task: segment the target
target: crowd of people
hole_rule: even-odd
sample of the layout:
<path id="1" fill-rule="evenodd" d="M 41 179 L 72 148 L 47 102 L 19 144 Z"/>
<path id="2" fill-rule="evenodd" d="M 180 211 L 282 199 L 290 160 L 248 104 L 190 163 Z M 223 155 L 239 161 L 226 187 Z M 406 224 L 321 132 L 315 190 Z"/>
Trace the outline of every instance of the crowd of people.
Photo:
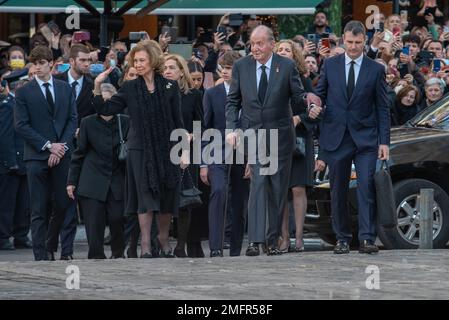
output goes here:
<path id="1" fill-rule="evenodd" d="M 223 257 L 223 249 L 230 249 L 230 256 L 241 255 L 244 232 L 248 230 L 249 246 L 244 254 L 251 256 L 259 255 L 259 244 L 268 255 L 304 251 L 304 223 L 307 206 L 307 189 L 314 186 L 314 172 L 330 168 L 334 230 L 338 241 L 334 253 L 348 253 L 351 239 L 345 215 L 346 170 L 353 160 L 359 168 L 359 209 L 367 213 L 360 218 L 361 253 L 377 252 L 375 245 L 372 167 L 377 159 L 388 160 L 389 126 L 404 125 L 419 112 L 440 100 L 449 88 L 449 20 L 446 24 L 439 10 L 432 10 L 427 0 L 420 13 L 426 25 L 415 26 L 400 15 L 376 15 L 374 29 L 368 31 L 360 22 L 347 23 L 343 36 L 332 33 L 325 12 L 316 12 L 313 26 L 306 34 L 276 41 L 273 31 L 251 15 L 238 29 L 229 27 L 229 16 L 223 16 L 211 40 L 204 42 L 204 29 L 200 28 L 189 60 L 169 51 L 170 36 L 160 35 L 157 42 L 148 37 L 128 47 L 127 42 L 117 41 L 108 47 L 96 48 L 85 39 L 58 32 L 48 35 L 46 23 L 31 37 L 29 49 L 16 45 L 6 46 L 1 60 L 0 113 L 0 249 L 33 248 L 35 260 L 53 260 L 60 244 L 62 260 L 74 259 L 73 247 L 79 216 L 85 226 L 89 248 L 88 259 L 104 259 L 104 229 L 109 226 L 112 258 L 205 257 L 200 241 L 208 237 L 211 257 Z M 225 136 L 225 129 L 279 129 L 279 171 L 269 176 L 259 175 L 261 164 L 194 164 L 189 149 L 182 149 L 180 165 L 172 163 L 170 133 L 176 129 L 184 129 L 191 144 L 198 138 L 193 133 L 193 121 L 201 122 L 201 130 L 218 129 L 223 135 L 222 145 L 239 143 L 236 135 Z M 181 206 L 185 191 L 200 188 L 202 204 Z M 177 243 L 173 249 L 170 245 L 170 234 L 176 235 Z"/>

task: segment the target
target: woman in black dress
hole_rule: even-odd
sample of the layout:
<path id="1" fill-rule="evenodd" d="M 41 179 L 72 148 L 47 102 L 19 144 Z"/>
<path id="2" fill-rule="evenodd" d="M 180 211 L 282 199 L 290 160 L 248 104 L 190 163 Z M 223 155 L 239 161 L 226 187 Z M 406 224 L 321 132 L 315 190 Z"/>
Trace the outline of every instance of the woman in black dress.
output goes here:
<path id="1" fill-rule="evenodd" d="M 125 82 L 119 92 L 108 101 L 104 102 L 99 93 L 100 85 L 107 77 L 111 68 L 99 75 L 95 80 L 95 84 L 93 104 L 99 114 L 108 115 L 117 114 L 127 107 L 130 117 L 130 126 L 127 138 L 128 151 L 126 185 L 125 212 L 129 214 L 137 213 L 141 232 L 141 258 L 151 258 L 151 227 L 154 213 L 158 213 L 157 218 L 159 233 L 158 238 L 161 248 L 160 257 L 174 257 L 172 250 L 169 245 L 169 231 L 172 215 L 177 213 L 179 201 L 180 185 L 180 173 L 179 166 L 174 163 L 177 159 L 170 159 L 170 151 L 175 142 L 170 142 L 170 135 L 173 130 L 184 128 L 180 107 L 180 94 L 177 82 L 166 79 L 162 76 L 164 61 L 162 52 L 157 42 L 149 40 L 139 42 L 131 51 L 129 58 L 130 64 L 136 68 L 138 75 L 137 79 Z M 184 149 L 181 160 L 181 168 L 187 167 L 188 159 Z"/>
<path id="2" fill-rule="evenodd" d="M 297 137 L 305 138 L 305 157 L 293 156 L 292 166 L 290 178 L 290 188 L 293 198 L 293 206 L 295 214 L 296 235 L 295 233 L 296 243 L 294 247 L 290 247 L 289 224 L 289 215 L 288 202 L 286 204 L 282 221 L 282 237 L 279 249 L 284 252 L 292 251 L 297 252 L 303 251 L 303 232 L 304 222 L 307 206 L 307 202 L 306 187 L 313 185 L 314 157 L 313 138 L 312 129 L 314 125 L 313 121 L 308 118 L 305 106 L 302 108 L 293 108 L 293 120 Z M 312 85 L 310 78 L 303 77 L 307 72 L 304 60 L 302 53 L 292 40 L 281 40 L 276 47 L 276 52 L 280 55 L 295 61 L 299 71 L 302 83 L 306 92 L 313 92 Z"/>
<path id="3" fill-rule="evenodd" d="M 193 127 L 194 121 L 198 122 L 202 133 L 203 112 L 202 101 L 202 95 L 200 91 L 193 88 L 193 82 L 185 60 L 180 55 L 172 54 L 165 57 L 164 72 L 164 77 L 171 80 L 177 81 L 181 91 L 181 110 L 185 129 L 187 130 L 193 142 Z M 185 250 L 185 246 L 191 222 L 191 209 L 180 209 L 177 221 L 178 241 L 173 253 L 178 257 L 187 257 Z M 181 188 L 188 189 L 192 187 L 192 184 L 197 187 L 199 171 L 198 164 L 193 163 L 193 152 L 191 158 L 191 164 L 184 172 Z M 198 159 L 201 159 L 201 150 L 199 150 L 200 154 Z M 194 137 L 199 139 L 202 137 Z"/>

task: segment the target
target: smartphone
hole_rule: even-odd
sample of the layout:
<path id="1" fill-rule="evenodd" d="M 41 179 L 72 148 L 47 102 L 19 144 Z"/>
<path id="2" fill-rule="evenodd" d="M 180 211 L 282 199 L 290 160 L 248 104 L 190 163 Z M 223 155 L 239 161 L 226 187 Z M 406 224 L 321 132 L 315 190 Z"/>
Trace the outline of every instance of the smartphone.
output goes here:
<path id="1" fill-rule="evenodd" d="M 317 42 L 317 38 L 316 34 L 307 34 L 307 39 L 312 42 L 316 44 L 318 41 Z"/>
<path id="2" fill-rule="evenodd" d="M 327 48 L 330 49 L 331 47 L 330 43 L 330 39 L 328 38 L 322 38 L 321 41 L 322 46 Z"/>
<path id="3" fill-rule="evenodd" d="M 394 27 L 392 31 L 394 36 L 399 36 L 401 33 L 401 28 L 399 27 Z"/>
<path id="4" fill-rule="evenodd" d="M 142 32 L 129 32 L 129 40 L 132 41 L 139 41 L 145 38 L 146 34 L 147 33 L 140 31 Z M 164 33 L 163 31 L 162 33 Z"/>
<path id="5" fill-rule="evenodd" d="M 424 15 L 426 16 L 431 14 L 432 15 L 435 17 L 436 11 L 436 7 L 427 7 L 425 10 Z"/>
<path id="6" fill-rule="evenodd" d="M 384 32 L 384 22 L 379 22 L 379 31 L 380 33 Z"/>
<path id="7" fill-rule="evenodd" d="M 99 53 L 98 54 L 98 60 L 99 62 L 103 62 L 106 61 L 106 57 L 110 50 L 110 48 L 105 46 L 102 46 Z"/>
<path id="8" fill-rule="evenodd" d="M 437 59 L 436 58 L 433 62 L 433 71 L 434 73 L 438 73 L 441 69 L 441 60 Z"/>
<path id="9" fill-rule="evenodd" d="M 70 64 L 68 63 L 64 63 L 62 64 L 58 64 L 57 66 L 57 70 L 59 73 L 63 73 L 70 69 Z"/>
<path id="10" fill-rule="evenodd" d="M 448 32 L 449 34 L 449 26 L 447 26 L 445 25 L 443 29 L 443 32 L 446 32 L 444 33 Z"/>
<path id="11" fill-rule="evenodd" d="M 402 53 L 405 55 L 409 55 L 410 53 L 410 47 L 408 46 L 402 48 Z"/>
<path id="12" fill-rule="evenodd" d="M 221 25 L 217 27 L 217 31 L 218 33 L 222 33 L 223 35 L 227 35 L 227 30 L 225 26 L 224 26 Z"/>
<path id="13" fill-rule="evenodd" d="M 78 31 L 73 33 L 73 40 L 71 41 L 78 43 L 86 41 L 90 41 L 90 32 L 86 31 Z"/>
<path id="14" fill-rule="evenodd" d="M 196 58 L 201 59 L 202 59 L 202 57 L 201 53 L 200 53 L 198 48 L 194 48 L 193 50 L 193 54 Z"/>
<path id="15" fill-rule="evenodd" d="M 47 23 L 47 25 L 50 29 L 55 35 L 59 34 L 61 32 L 59 26 L 52 20 Z"/>
<path id="16" fill-rule="evenodd" d="M 409 72 L 407 64 L 403 63 L 400 63 L 398 67 L 401 79 L 402 78 L 404 78 Z"/>
<path id="17" fill-rule="evenodd" d="M 402 21 L 408 21 L 408 11 L 406 10 L 401 10 L 400 12 L 400 16 Z"/>

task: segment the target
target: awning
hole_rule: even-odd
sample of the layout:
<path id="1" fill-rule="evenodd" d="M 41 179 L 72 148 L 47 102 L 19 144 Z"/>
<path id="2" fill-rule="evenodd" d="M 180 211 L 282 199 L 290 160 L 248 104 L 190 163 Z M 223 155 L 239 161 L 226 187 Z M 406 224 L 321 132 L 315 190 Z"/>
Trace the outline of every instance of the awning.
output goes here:
<path id="1" fill-rule="evenodd" d="M 324 0 L 172 0 L 150 13 L 154 15 L 221 15 L 227 13 L 256 14 L 266 15 L 271 14 L 275 15 L 280 14 L 313 14 L 317 5 Z M 69 5 L 77 5 L 74 1 L 70 0 L 0 0 L 0 12 L 29 13 L 64 13 Z M 141 8 L 148 4 L 147 0 L 145 0 L 127 13 L 134 14 Z M 102 1 L 95 1 L 90 1 L 101 13 L 103 4 Z M 126 1 L 120 0 L 116 2 L 118 8 L 123 5 Z M 80 8 L 80 12 L 84 13 L 87 12 L 84 8 Z"/>

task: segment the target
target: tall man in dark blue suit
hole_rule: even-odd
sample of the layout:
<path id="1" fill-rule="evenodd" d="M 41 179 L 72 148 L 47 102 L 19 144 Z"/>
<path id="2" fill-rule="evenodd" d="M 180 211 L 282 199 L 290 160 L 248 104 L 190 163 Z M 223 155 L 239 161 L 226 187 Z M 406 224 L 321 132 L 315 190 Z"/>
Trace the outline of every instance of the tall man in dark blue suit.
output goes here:
<path id="1" fill-rule="evenodd" d="M 234 62 L 241 57 L 236 51 L 228 51 L 217 61 L 222 68 L 221 72 L 224 83 L 211 88 L 205 91 L 203 100 L 204 116 L 204 123 L 205 129 L 219 129 L 223 138 L 221 142 L 222 148 L 223 162 L 203 165 L 200 170 L 201 179 L 206 185 L 210 185 L 211 189 L 208 214 L 209 218 L 209 239 L 210 253 L 211 257 L 223 256 L 223 228 L 225 228 L 225 205 L 226 197 L 230 198 L 229 204 L 231 215 L 230 256 L 239 256 L 241 252 L 243 239 L 245 218 L 244 215 L 245 210 L 244 205 L 245 201 L 248 197 L 248 181 L 244 180 L 245 172 L 245 166 L 242 164 L 237 164 L 229 165 L 225 164 L 225 141 L 224 141 L 226 125 L 226 103 L 232 77 L 232 70 Z M 231 193 L 228 192 L 228 185 L 232 186 Z M 228 170 L 231 170 L 229 177 L 231 181 L 228 181 Z"/>
<path id="2" fill-rule="evenodd" d="M 344 32 L 344 42 L 346 49 L 346 53 L 332 58 L 326 59 L 323 65 L 316 93 L 322 100 L 325 107 L 321 124 L 320 147 L 325 155 L 325 159 L 329 166 L 331 193 L 332 221 L 337 240 L 334 250 L 336 254 L 349 253 L 349 244 L 352 238 L 350 227 L 350 218 L 347 208 L 347 197 L 352 160 L 355 164 L 358 185 L 357 190 L 359 229 L 360 253 L 374 253 L 379 250 L 374 244 L 376 237 L 376 215 L 374 177 L 377 159 L 388 160 L 389 156 L 390 132 L 390 116 L 384 67 L 364 55 L 364 48 L 366 40 L 366 29 L 360 21 L 351 21 L 346 26 Z M 317 118 L 322 111 L 320 106 L 310 109 L 310 118 Z"/>
<path id="3" fill-rule="evenodd" d="M 66 211 L 71 201 L 68 197 L 66 191 L 66 185 L 70 160 L 70 155 L 73 150 L 73 140 L 77 124 L 77 115 L 74 95 L 69 84 L 55 79 L 51 75 L 51 68 L 53 64 L 52 52 L 48 47 L 38 46 L 31 51 L 29 59 L 36 67 L 36 78 L 18 90 L 16 95 L 15 122 L 16 131 L 25 139 L 24 159 L 27 171 L 31 208 L 31 230 L 35 260 L 54 260 L 54 253 L 57 249 L 59 235 Z M 54 198 L 53 212 L 48 224 L 47 203 L 52 194 Z"/>

